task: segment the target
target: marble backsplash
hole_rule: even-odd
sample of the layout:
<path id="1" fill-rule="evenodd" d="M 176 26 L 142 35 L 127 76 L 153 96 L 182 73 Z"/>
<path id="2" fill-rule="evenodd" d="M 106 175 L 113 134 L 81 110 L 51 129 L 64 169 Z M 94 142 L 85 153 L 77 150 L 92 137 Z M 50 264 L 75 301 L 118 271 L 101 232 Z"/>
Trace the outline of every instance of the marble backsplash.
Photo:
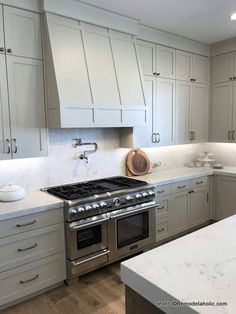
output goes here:
<path id="1" fill-rule="evenodd" d="M 125 160 L 128 149 L 120 148 L 119 137 L 119 129 L 51 129 L 49 132 L 49 154 L 47 157 L 35 158 L 30 158 L 6 161 L 0 161 L 0 187 L 9 183 L 20 185 L 28 191 L 35 190 L 47 186 L 69 183 L 79 181 L 90 180 L 108 176 L 121 175 L 125 175 Z M 217 144 L 210 143 L 206 144 L 193 144 L 144 149 L 152 162 L 162 162 L 161 166 L 153 170 L 157 171 L 185 166 L 187 162 L 197 157 L 198 153 L 207 150 L 215 153 L 218 161 L 231 166 L 236 165 L 236 145 L 232 144 Z M 85 142 L 95 142 L 99 145 L 96 153 L 89 155 L 88 163 L 78 158 L 79 153 L 81 152 L 80 148 L 72 148 L 73 138 L 80 138 Z"/>

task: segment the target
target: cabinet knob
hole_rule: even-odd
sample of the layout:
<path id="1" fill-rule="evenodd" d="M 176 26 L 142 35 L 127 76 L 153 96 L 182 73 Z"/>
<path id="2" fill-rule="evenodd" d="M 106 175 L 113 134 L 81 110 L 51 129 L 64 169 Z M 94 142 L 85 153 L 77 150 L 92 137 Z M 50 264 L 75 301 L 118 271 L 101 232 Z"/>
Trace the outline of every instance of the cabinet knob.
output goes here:
<path id="1" fill-rule="evenodd" d="M 5 51 L 4 47 L 0 47 L 0 52 L 4 52 Z"/>
<path id="2" fill-rule="evenodd" d="M 157 76 L 160 76 L 160 73 L 156 73 Z"/>
<path id="3" fill-rule="evenodd" d="M 7 49 L 8 54 L 9 53 L 12 53 L 12 49 L 8 48 L 10 49 Z"/>
<path id="4" fill-rule="evenodd" d="M 234 76 L 233 79 L 236 80 L 236 76 Z"/>
<path id="5" fill-rule="evenodd" d="M 230 77 L 229 80 L 233 80 L 233 77 Z"/>
<path id="6" fill-rule="evenodd" d="M 231 136 L 232 132 L 230 129 L 228 132 L 228 140 L 231 140 Z"/>

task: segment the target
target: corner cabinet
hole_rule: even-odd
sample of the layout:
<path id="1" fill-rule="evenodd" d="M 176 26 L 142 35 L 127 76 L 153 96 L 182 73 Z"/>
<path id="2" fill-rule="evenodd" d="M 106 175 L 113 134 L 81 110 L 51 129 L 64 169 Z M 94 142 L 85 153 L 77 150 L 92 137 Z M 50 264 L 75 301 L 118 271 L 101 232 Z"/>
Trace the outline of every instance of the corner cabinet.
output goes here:
<path id="1" fill-rule="evenodd" d="M 145 125 L 147 121 L 147 108 L 144 96 L 143 83 L 137 55 L 135 39 L 133 35 L 113 31 L 109 29 L 46 13 L 46 28 L 46 72 L 48 107 L 49 127 L 61 128 L 68 127 L 123 127 L 141 125 Z"/>
<path id="2" fill-rule="evenodd" d="M 6 159 L 45 156 L 47 153 L 47 141 L 45 111 L 43 73 L 42 49 L 41 40 L 40 14 L 5 6 L 0 6 L 0 45 L 0 149 L 0 159 Z"/>

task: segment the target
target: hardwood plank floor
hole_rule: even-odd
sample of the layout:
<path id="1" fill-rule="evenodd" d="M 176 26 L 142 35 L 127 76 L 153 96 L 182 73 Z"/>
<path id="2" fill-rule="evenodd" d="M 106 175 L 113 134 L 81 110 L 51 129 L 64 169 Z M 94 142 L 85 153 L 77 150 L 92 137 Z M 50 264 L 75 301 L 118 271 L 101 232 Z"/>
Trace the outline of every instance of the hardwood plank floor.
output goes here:
<path id="1" fill-rule="evenodd" d="M 44 293 L 29 300 L 2 311 L 1 314 L 125 314 L 125 296 L 124 285 L 120 279 L 120 262 L 116 263 L 112 264 L 81 277 L 79 282 L 72 286 L 61 286 L 50 291 Z"/>

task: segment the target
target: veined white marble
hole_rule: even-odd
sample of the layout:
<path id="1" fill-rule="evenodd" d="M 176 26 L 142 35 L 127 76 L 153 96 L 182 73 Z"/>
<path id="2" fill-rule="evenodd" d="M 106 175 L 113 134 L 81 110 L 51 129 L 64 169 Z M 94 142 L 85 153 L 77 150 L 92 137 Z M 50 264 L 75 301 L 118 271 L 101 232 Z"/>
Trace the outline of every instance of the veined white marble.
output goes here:
<path id="1" fill-rule="evenodd" d="M 23 199 L 18 201 L 10 202 L 0 202 L 0 220 L 4 220 L 17 217 L 40 212 L 56 208 L 59 208 L 64 206 L 64 202 L 61 200 L 47 193 L 39 191 L 35 191 L 35 192 L 30 193 Z"/>
<path id="2" fill-rule="evenodd" d="M 190 302 L 222 302 L 227 302 L 227 306 L 165 306 L 160 308 L 167 313 L 172 314 L 182 313 L 223 314 L 236 314 L 236 215 L 235 215 L 209 226 L 173 241 L 126 261 L 121 264 L 121 278 L 124 283 L 155 305 L 160 301 L 173 302 L 171 301 Z"/>

